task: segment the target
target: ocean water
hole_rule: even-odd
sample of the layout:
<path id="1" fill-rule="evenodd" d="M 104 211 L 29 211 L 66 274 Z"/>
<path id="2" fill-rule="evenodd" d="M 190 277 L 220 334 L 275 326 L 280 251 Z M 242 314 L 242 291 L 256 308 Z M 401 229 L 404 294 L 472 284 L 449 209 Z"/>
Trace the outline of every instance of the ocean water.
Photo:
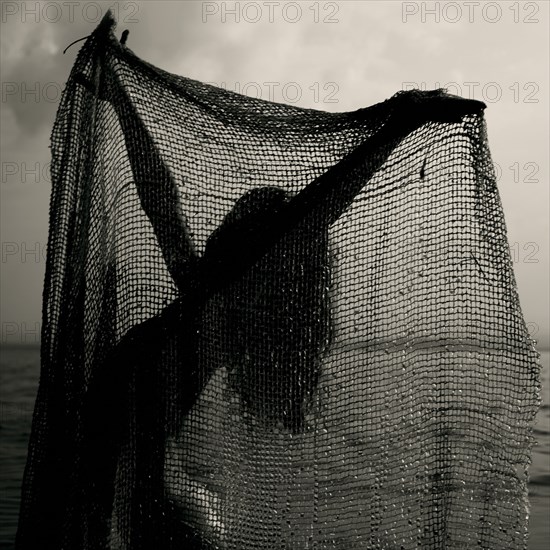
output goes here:
<path id="1" fill-rule="evenodd" d="M 21 481 L 25 464 L 33 407 L 39 379 L 39 349 L 35 347 L 1 347 L 0 352 L 0 548 L 12 548 L 16 530 L 20 496 Z M 541 353 L 543 366 L 542 377 L 544 402 L 538 413 L 534 431 L 537 443 L 533 452 L 533 460 L 530 470 L 529 496 L 531 507 L 529 550 L 547 550 L 550 539 L 550 383 L 550 353 L 546 351 Z"/>

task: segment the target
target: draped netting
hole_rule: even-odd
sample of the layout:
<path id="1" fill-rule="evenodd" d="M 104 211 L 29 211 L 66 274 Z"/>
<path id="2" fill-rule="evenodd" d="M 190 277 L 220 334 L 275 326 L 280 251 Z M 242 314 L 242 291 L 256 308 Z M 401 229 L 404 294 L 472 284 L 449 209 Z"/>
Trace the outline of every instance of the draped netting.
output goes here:
<path id="1" fill-rule="evenodd" d="M 47 267 L 44 295 L 41 375 L 23 487 L 18 548 L 87 549 L 377 549 L 526 548 L 528 508 L 526 481 L 532 441 L 531 428 L 540 399 L 539 362 L 520 309 L 503 215 L 488 146 L 482 103 L 447 95 L 444 90 L 399 92 L 382 103 L 352 112 L 330 113 L 254 99 L 168 73 L 141 60 L 114 36 L 115 22 L 109 12 L 80 50 L 62 97 L 52 135 L 52 189 Z"/>

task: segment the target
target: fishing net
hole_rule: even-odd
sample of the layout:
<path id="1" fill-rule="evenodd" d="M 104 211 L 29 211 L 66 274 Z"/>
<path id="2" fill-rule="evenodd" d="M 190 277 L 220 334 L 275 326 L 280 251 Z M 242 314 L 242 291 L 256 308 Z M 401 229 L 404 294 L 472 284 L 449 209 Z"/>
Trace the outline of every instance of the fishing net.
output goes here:
<path id="1" fill-rule="evenodd" d="M 502 211 L 487 143 L 482 103 L 447 95 L 443 90 L 401 92 L 379 104 L 349 113 L 328 113 L 251 98 L 167 73 L 141 60 L 114 36 L 115 23 L 110 12 L 81 48 L 62 97 L 52 135 L 52 189 L 49 243 L 43 307 L 42 366 L 24 482 L 17 542 L 19 548 L 100 549 L 353 549 L 526 548 L 528 508 L 526 482 L 533 419 L 539 402 L 539 365 L 519 306 Z"/>

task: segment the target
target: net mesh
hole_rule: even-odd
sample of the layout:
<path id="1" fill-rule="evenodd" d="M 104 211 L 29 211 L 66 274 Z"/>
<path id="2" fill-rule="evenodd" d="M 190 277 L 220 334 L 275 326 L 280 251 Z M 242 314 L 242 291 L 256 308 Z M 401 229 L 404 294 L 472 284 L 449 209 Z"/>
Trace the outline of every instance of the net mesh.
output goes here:
<path id="1" fill-rule="evenodd" d="M 531 443 L 531 426 L 539 401 L 539 362 L 519 306 L 503 215 L 488 147 L 482 105 L 439 92 L 402 92 L 382 103 L 350 113 L 327 113 L 250 98 L 165 72 L 141 60 L 116 39 L 110 13 L 81 48 L 62 98 L 52 135 L 52 189 L 49 243 L 43 309 L 42 367 L 23 489 L 17 544 L 19 548 L 114 549 L 355 549 L 526 548 L 528 509 L 526 482 Z"/>

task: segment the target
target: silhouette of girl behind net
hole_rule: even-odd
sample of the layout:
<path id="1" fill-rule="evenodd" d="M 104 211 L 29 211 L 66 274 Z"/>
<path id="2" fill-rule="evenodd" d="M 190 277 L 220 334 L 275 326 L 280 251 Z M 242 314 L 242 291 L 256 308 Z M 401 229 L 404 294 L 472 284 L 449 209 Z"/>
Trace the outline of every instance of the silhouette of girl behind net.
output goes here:
<path id="1" fill-rule="evenodd" d="M 130 519 L 125 536 L 133 548 L 204 548 L 199 528 L 188 526 L 183 512 L 166 499 L 163 475 L 166 441 L 177 433 L 183 417 L 190 411 L 216 367 L 227 367 L 230 384 L 240 396 L 242 412 L 268 426 L 278 425 L 296 432 L 303 429 L 308 400 L 315 390 L 320 375 L 319 358 L 329 338 L 328 271 L 328 230 L 404 138 L 427 121 L 459 121 L 463 115 L 480 110 L 482 104 L 437 92 L 420 94 L 404 94 L 392 100 L 396 108 L 371 137 L 290 199 L 284 190 L 271 187 L 252 190 L 239 199 L 220 227 L 209 238 L 202 259 L 196 254 L 180 208 L 176 184 L 116 74 L 99 59 L 99 88 L 77 74 L 76 79 L 98 98 L 110 101 L 119 118 L 141 205 L 150 220 L 167 266 L 178 288 L 179 297 L 156 316 L 130 329 L 94 373 L 84 401 L 83 458 L 82 483 L 89 508 L 89 536 L 96 539 L 98 548 L 109 538 L 115 483 L 122 442 L 132 438 L 134 465 Z M 200 362 L 199 343 L 207 326 L 218 325 L 219 337 L 211 342 L 222 361 Z"/>

